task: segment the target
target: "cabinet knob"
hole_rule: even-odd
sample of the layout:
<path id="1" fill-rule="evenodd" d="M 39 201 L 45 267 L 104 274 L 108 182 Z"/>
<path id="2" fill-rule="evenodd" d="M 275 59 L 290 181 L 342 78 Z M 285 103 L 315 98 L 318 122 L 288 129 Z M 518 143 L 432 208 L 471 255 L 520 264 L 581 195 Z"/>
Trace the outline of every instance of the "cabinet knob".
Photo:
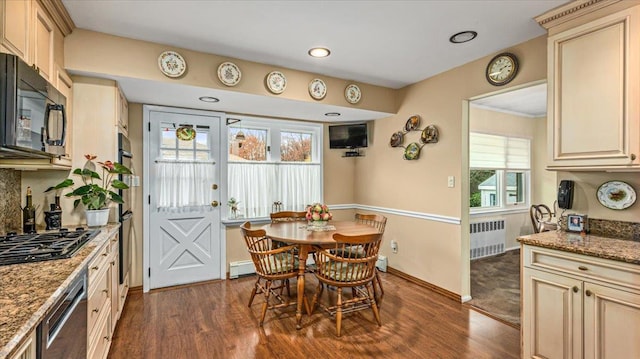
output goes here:
<path id="1" fill-rule="evenodd" d="M 109 341 L 109 337 L 107 336 L 106 335 L 103 339 L 107 341 Z"/>
<path id="2" fill-rule="evenodd" d="M 578 269 L 582 271 L 586 271 L 589 269 L 585 266 L 579 266 Z"/>
<path id="3" fill-rule="evenodd" d="M 106 257 L 108 254 L 106 253 L 104 253 L 101 255 Z"/>
<path id="4" fill-rule="evenodd" d="M 630 157 L 632 161 L 636 159 L 636 155 L 635 154 L 631 154 Z"/>
<path id="5" fill-rule="evenodd" d="M 99 309 L 95 308 L 97 309 L 93 309 L 92 312 L 97 313 L 99 312 Z"/>
<path id="6" fill-rule="evenodd" d="M 108 293 L 108 291 L 109 290 L 105 289 L 101 291 L 104 293 Z"/>
<path id="7" fill-rule="evenodd" d="M 578 286 L 573 286 L 572 290 L 573 290 L 574 293 L 577 293 L 579 290 Z"/>
<path id="8" fill-rule="evenodd" d="M 94 270 L 98 270 L 100 268 L 97 266 L 95 266 L 90 269 Z"/>
<path id="9" fill-rule="evenodd" d="M 585 293 L 586 296 L 591 296 L 592 294 L 593 293 L 589 290 L 586 290 Z"/>

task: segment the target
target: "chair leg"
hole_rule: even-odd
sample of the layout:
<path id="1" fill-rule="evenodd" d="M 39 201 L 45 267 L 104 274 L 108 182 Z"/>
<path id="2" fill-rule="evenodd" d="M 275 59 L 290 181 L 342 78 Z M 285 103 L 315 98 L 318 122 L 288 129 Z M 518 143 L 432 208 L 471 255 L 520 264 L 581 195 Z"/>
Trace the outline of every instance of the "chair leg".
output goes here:
<path id="1" fill-rule="evenodd" d="M 289 279 L 287 279 L 285 280 L 286 284 L 286 288 L 288 297 L 291 297 L 290 287 L 290 283 Z"/>
<path id="2" fill-rule="evenodd" d="M 264 293 L 265 297 L 265 301 L 263 304 L 260 322 L 259 323 L 260 326 L 262 326 L 264 321 L 269 304 L 269 298 L 271 291 L 271 286 L 272 282 L 271 281 L 267 281 L 265 287 L 265 291 Z"/>
<path id="3" fill-rule="evenodd" d="M 377 304 L 375 299 L 371 301 L 371 307 L 375 318 L 378 324 L 378 326 L 381 326 L 381 321 Z M 373 281 L 370 284 L 371 288 L 370 289 L 369 284 L 365 286 L 370 297 L 373 295 L 373 288 L 374 286 Z"/>
<path id="4" fill-rule="evenodd" d="M 375 278 L 375 282 L 373 283 L 374 297 L 375 300 L 378 306 L 379 307 L 380 307 L 382 300 L 384 296 L 384 291 L 378 269 L 376 267 L 375 272 L 376 276 Z M 379 295 L 376 291 L 376 283 L 380 292 Z"/>
<path id="5" fill-rule="evenodd" d="M 338 287 L 337 301 L 336 320 L 336 334 L 339 338 L 341 334 L 342 311 L 342 294 L 343 289 L 342 287 Z"/>
<path id="6" fill-rule="evenodd" d="M 310 314 L 314 311 L 320 297 L 322 293 L 323 289 L 324 286 L 322 282 L 319 281 L 316 291 L 313 296 L 309 314 Z"/>
<path id="7" fill-rule="evenodd" d="M 258 290 L 260 279 L 260 277 L 258 277 L 255 283 L 251 293 L 250 299 L 248 305 L 248 307 L 251 307 L 253 301 L 255 296 L 258 293 L 257 289 Z"/>

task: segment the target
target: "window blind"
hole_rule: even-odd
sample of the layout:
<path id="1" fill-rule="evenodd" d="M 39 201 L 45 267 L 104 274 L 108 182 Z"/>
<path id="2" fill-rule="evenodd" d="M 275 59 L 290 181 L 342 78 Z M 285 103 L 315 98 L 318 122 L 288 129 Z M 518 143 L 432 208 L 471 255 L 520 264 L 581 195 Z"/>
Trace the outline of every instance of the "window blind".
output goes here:
<path id="1" fill-rule="evenodd" d="M 476 133 L 472 132 L 470 135 L 470 168 L 499 169 L 521 169 L 526 170 L 530 169 L 530 139 Z"/>

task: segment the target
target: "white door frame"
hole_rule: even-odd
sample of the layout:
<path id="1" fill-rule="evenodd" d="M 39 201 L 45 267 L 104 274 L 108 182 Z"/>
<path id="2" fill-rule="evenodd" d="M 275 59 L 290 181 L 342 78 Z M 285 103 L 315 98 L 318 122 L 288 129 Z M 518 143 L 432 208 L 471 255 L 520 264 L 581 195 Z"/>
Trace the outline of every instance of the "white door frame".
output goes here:
<path id="1" fill-rule="evenodd" d="M 150 240 L 149 236 L 150 230 L 150 207 L 149 200 L 150 196 L 149 165 L 151 160 L 149 157 L 150 131 L 149 133 L 150 119 L 150 112 L 155 111 L 179 113 L 184 113 L 205 116 L 215 116 L 220 117 L 222 123 L 226 123 L 226 114 L 219 112 L 169 107 L 150 105 L 143 105 L 143 211 L 143 266 L 142 270 L 143 284 L 143 292 L 148 292 L 150 288 L 149 272 L 150 264 L 149 247 L 150 249 Z M 221 222 L 219 230 L 220 242 L 220 267 L 221 279 L 226 279 L 226 234 L 225 227 Z M 221 182 L 220 191 L 226 191 L 222 184 L 226 183 L 226 177 L 227 173 L 226 164 L 226 157 L 223 150 L 220 156 L 220 174 Z M 227 142 L 221 142 L 226 133 L 221 123 L 220 136 L 218 141 L 220 147 Z"/>

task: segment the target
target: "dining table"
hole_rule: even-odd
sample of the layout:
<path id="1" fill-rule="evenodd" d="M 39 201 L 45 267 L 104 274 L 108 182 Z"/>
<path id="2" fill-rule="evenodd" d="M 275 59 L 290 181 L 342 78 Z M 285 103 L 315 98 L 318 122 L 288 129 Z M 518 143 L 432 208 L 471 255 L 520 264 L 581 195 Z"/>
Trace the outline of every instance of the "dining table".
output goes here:
<path id="1" fill-rule="evenodd" d="M 302 312 L 304 303 L 304 295 L 306 264 L 309 253 L 313 252 L 313 247 L 318 246 L 328 248 L 335 246 L 336 242 L 333 238 L 333 234 L 338 233 L 345 235 L 360 235 L 375 234 L 379 232 L 376 228 L 366 224 L 359 223 L 352 221 L 331 221 L 324 227 L 317 227 L 302 221 L 290 221 L 268 224 L 260 227 L 266 231 L 266 236 L 272 239 L 289 244 L 297 245 L 299 249 L 299 264 L 297 280 L 296 328 L 301 329 Z"/>

